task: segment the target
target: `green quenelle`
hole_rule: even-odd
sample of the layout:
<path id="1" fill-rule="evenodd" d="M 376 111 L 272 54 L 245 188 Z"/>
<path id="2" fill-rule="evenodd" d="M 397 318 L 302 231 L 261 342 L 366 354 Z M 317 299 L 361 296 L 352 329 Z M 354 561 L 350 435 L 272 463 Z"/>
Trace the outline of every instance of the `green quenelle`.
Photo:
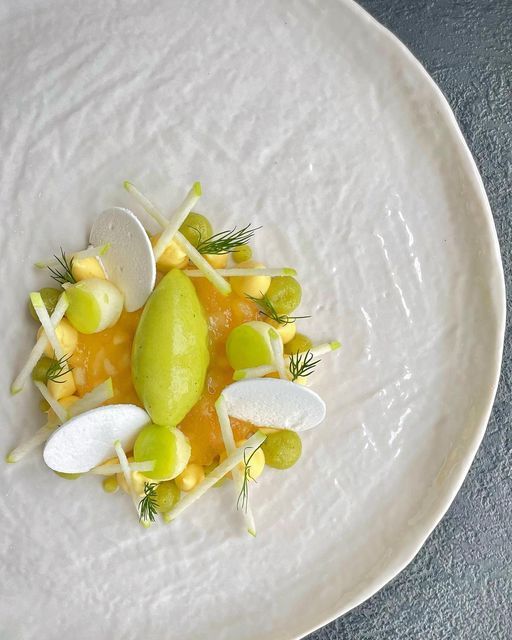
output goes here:
<path id="1" fill-rule="evenodd" d="M 176 426 L 197 402 L 203 390 L 209 358 L 207 321 L 194 287 L 189 278 L 178 269 L 173 269 L 164 276 L 147 301 L 136 331 L 132 353 L 132 376 L 135 390 L 155 425 Z"/>

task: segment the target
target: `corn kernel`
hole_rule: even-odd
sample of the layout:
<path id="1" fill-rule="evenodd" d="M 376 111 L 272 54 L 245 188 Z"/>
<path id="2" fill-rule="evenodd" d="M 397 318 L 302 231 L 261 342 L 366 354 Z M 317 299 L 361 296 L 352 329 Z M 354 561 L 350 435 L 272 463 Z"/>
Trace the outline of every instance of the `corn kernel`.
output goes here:
<path id="1" fill-rule="evenodd" d="M 119 490 L 119 486 L 116 475 L 112 475 L 114 476 L 109 476 L 103 479 L 102 484 L 103 490 L 107 493 L 115 493 Z"/>
<path id="2" fill-rule="evenodd" d="M 99 261 L 96 257 L 89 257 L 80 259 L 74 258 L 72 265 L 72 274 L 76 281 L 79 281 L 91 278 L 97 278 L 106 279 L 104 270 Z"/>
<path id="3" fill-rule="evenodd" d="M 49 380 L 47 384 L 48 389 L 51 394 L 56 400 L 60 400 L 68 396 L 72 396 L 76 392 L 76 387 L 72 372 L 73 371 L 68 371 L 60 376 L 58 381 Z"/>
<path id="4" fill-rule="evenodd" d="M 182 491 L 191 491 L 197 484 L 205 478 L 204 468 L 200 465 L 191 462 L 182 473 L 175 478 L 175 482 L 178 488 Z"/>
<path id="5" fill-rule="evenodd" d="M 280 336 L 284 345 L 291 341 L 295 337 L 297 329 L 295 322 L 289 322 L 285 324 L 281 324 L 274 321 L 268 322 L 274 327 L 276 331 Z"/>
<path id="6" fill-rule="evenodd" d="M 156 482 L 143 475 L 143 473 L 136 471 L 131 471 L 131 480 L 133 489 L 135 494 L 141 497 L 144 496 L 144 487 L 145 483 L 153 483 Z M 124 473 L 120 472 L 116 476 L 119 487 L 126 493 L 129 493 Z M 109 464 L 119 464 L 119 460 L 116 458 L 108 461 Z M 130 463 L 133 460 L 127 459 Z"/>
<path id="7" fill-rule="evenodd" d="M 253 452 L 255 453 L 251 458 L 249 463 L 250 471 L 250 479 L 256 480 L 263 472 L 265 464 L 265 458 L 264 453 L 260 447 L 255 452 L 252 448 L 247 450 L 245 457 L 247 461 Z M 245 461 L 238 464 L 238 468 L 242 474 L 245 472 Z M 263 433 L 269 433 L 277 430 L 275 429 L 269 428 L 258 429 Z M 247 440 L 240 440 L 235 443 L 237 448 L 242 447 Z M 223 462 L 227 457 L 225 452 L 220 453 L 220 462 Z M 231 473 L 227 473 L 225 477 L 232 478 Z"/>
<path id="8" fill-rule="evenodd" d="M 79 400 L 79 397 L 75 395 L 70 395 L 60 399 L 59 401 L 62 406 L 67 409 L 72 406 L 75 402 Z"/>
<path id="9" fill-rule="evenodd" d="M 229 254 L 206 254 L 203 256 L 213 268 L 218 269 L 222 269 L 227 266 Z"/>
<path id="10" fill-rule="evenodd" d="M 55 332 L 58 340 L 62 347 L 64 354 L 67 356 L 71 355 L 75 350 L 78 342 L 78 333 L 75 328 L 71 325 L 67 319 L 63 318 L 55 328 Z M 50 343 L 48 342 L 45 348 L 44 354 L 52 358 L 55 356 L 53 349 Z M 44 330 L 41 326 L 37 333 L 37 337 L 38 339 Z"/>
<path id="11" fill-rule="evenodd" d="M 249 468 L 250 479 L 255 480 L 262 474 L 265 466 L 265 456 L 263 450 L 260 448 L 255 450 L 251 448 L 247 450 L 245 457 L 248 461 L 250 457 Z M 239 448 L 243 446 L 246 440 L 236 441 L 236 447 Z M 244 473 L 245 463 L 241 462 L 238 467 L 242 473 Z"/>
<path id="12" fill-rule="evenodd" d="M 160 271 L 165 273 L 169 271 L 173 268 L 185 268 L 187 265 L 189 260 L 187 255 L 178 245 L 175 241 L 172 241 L 157 261 L 157 269 Z M 151 237 L 151 242 L 154 247 L 158 241 L 160 234 Z"/>
<path id="13" fill-rule="evenodd" d="M 250 296 L 259 299 L 261 299 L 268 290 L 271 283 L 271 276 L 238 276 L 230 278 L 230 283 L 234 292 L 243 297 Z M 238 268 L 265 268 L 265 265 L 250 260 L 240 264 Z"/>

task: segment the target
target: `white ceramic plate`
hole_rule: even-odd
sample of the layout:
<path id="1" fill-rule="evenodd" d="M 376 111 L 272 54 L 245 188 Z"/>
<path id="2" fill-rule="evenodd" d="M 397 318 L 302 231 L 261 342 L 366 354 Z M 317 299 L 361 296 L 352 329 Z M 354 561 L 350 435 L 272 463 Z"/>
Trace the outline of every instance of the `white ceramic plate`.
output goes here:
<path id="1" fill-rule="evenodd" d="M 296 638 L 342 613 L 371 595 L 410 561 L 447 508 L 463 480 L 483 434 L 498 377 L 504 326 L 504 287 L 495 231 L 482 184 L 451 112 L 437 88 L 405 48 L 358 7 L 347 2 L 198 2 L 37 2 L 3 2 L 0 30 L 2 105 L 1 138 L 2 427 L 0 441 L 3 452 L 40 426 L 35 394 L 8 397 L 8 384 L 33 339 L 34 327 L 25 311 L 27 292 L 45 281 L 30 268 L 33 261 L 66 246 L 69 250 L 84 246 L 94 216 L 108 206 L 129 204 L 121 182 L 130 178 L 169 210 L 197 177 L 205 190 L 201 208 L 221 227 L 250 222 L 263 225 L 256 251 L 270 263 L 298 265 L 305 292 L 301 311 L 314 314 L 307 330 L 315 339 L 339 338 L 345 346 L 338 356 L 326 357 L 315 383 L 328 404 L 328 418 L 323 427 L 304 435 L 304 456 L 293 472 L 267 472 L 252 495 L 260 535 L 254 540 L 242 535 L 229 491 L 214 491 L 174 525 L 144 531 L 135 523 L 129 499 L 104 495 L 93 479 L 66 483 L 47 470 L 37 454 L 15 467 L 1 466 L 2 576 L 0 583 L 0 638 L 149 638 L 273 640 Z"/>

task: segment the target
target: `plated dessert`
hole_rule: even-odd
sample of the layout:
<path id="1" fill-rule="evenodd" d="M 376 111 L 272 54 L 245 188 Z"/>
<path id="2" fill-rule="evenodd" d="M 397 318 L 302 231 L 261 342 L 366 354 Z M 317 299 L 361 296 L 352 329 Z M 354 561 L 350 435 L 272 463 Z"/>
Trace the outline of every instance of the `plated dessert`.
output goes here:
<path id="1" fill-rule="evenodd" d="M 325 417 L 325 405 L 319 395 L 307 387 L 322 356 L 340 347 L 336 340 L 314 345 L 296 326 L 309 317 L 293 315 L 301 300 L 302 289 L 291 267 L 269 267 L 253 259 L 250 243 L 258 228 L 247 226 L 224 231 L 214 230 L 208 218 L 194 211 L 202 192 L 199 182 L 194 184 L 181 204 L 167 217 L 130 182 L 124 187 L 162 230 L 151 236 L 133 212 L 117 206 L 100 213 L 91 229 L 88 248 L 73 252 L 61 250 L 51 259 L 36 263 L 54 280 L 54 285 L 29 294 L 29 311 L 39 325 L 34 345 L 10 388 L 15 395 L 32 383 L 41 395 L 40 406 L 46 417 L 43 426 L 8 454 L 6 462 L 15 463 L 43 444 L 43 459 L 50 469 L 67 480 L 100 475 L 106 493 L 125 492 L 132 499 L 139 521 L 147 528 L 161 515 L 164 522 L 173 521 L 212 488 L 226 485 L 233 494 L 232 505 L 242 513 L 247 532 L 257 534 L 250 497 L 254 481 L 269 467 L 282 470 L 292 468 L 302 456 L 301 432 L 318 426 Z"/>

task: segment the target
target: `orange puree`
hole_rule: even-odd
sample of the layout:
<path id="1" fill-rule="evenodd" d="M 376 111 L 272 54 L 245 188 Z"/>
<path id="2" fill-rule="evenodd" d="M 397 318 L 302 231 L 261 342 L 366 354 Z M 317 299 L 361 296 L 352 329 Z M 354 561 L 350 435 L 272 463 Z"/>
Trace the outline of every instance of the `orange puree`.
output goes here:
<path id="1" fill-rule="evenodd" d="M 130 403 L 141 405 L 132 384 L 131 371 L 131 354 L 132 342 L 141 312 L 128 313 L 124 311 L 115 326 L 100 333 L 88 335 L 79 334 L 77 347 L 69 361 L 73 371 L 78 394 L 83 395 L 108 378 L 112 377 L 114 392 L 113 398 L 105 404 L 122 403 Z"/>
<path id="2" fill-rule="evenodd" d="M 214 405 L 223 388 L 232 382 L 233 371 L 229 365 L 225 353 L 225 345 L 229 332 L 238 325 L 248 321 L 258 319 L 258 310 L 255 304 L 234 294 L 223 296 L 205 279 L 192 279 L 208 319 L 211 357 L 203 395 L 182 422 L 180 428 L 188 437 L 192 446 L 191 461 L 208 466 L 224 449 L 223 443 Z M 108 403 L 132 403 L 141 405 L 132 384 L 131 371 L 131 356 L 132 340 L 142 311 L 132 313 L 123 312 L 116 326 L 100 333 L 89 335 L 80 334 L 76 350 L 70 360 L 73 370 L 78 394 L 81 396 L 108 378 L 112 377 L 115 395 Z M 246 438 L 255 430 L 251 424 L 232 419 L 235 441 Z"/>
<path id="3" fill-rule="evenodd" d="M 217 455 L 224 451 L 224 447 L 214 405 L 223 388 L 232 382 L 233 371 L 229 365 L 225 353 L 225 345 L 229 332 L 236 326 L 245 322 L 258 319 L 258 310 L 255 304 L 234 294 L 223 296 L 205 279 L 192 279 L 208 318 L 211 354 L 211 359 L 203 395 L 182 422 L 180 428 L 188 437 L 192 446 L 191 461 L 204 465 L 210 464 Z M 231 419 L 235 440 L 245 439 L 254 431 L 254 427 L 247 422 Z"/>

